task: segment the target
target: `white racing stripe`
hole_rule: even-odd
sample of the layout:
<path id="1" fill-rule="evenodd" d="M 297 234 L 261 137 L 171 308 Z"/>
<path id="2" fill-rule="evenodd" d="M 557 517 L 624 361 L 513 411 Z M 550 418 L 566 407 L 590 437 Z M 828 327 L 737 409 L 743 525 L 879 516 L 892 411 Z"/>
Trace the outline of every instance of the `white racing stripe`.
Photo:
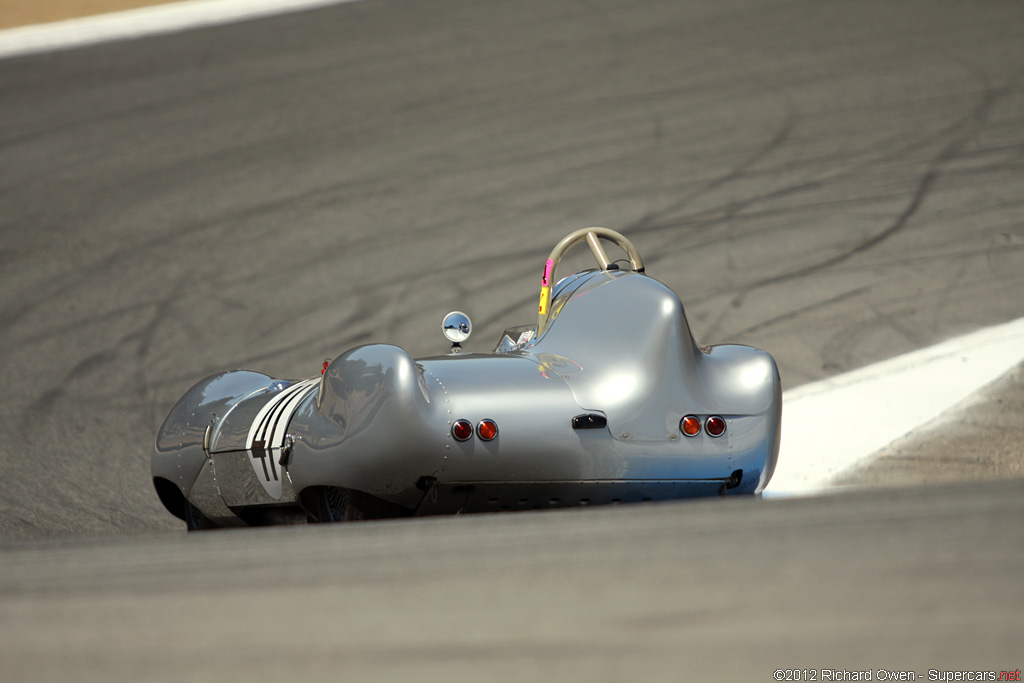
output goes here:
<path id="1" fill-rule="evenodd" d="M 56 22 L 19 27 L 0 31 L 0 58 L 19 56 L 76 48 L 108 42 L 224 24 L 322 7 L 360 1 L 356 0 L 187 0 Z"/>
<path id="2" fill-rule="evenodd" d="M 262 442 L 265 449 L 278 448 L 283 445 L 287 426 L 299 404 L 306 396 L 318 386 L 320 378 L 311 378 L 291 385 L 270 399 L 257 414 L 251 425 L 246 442 L 246 448 L 251 450 L 256 442 Z"/>
<path id="3" fill-rule="evenodd" d="M 782 436 L 778 467 L 764 495 L 782 496 L 819 492 L 827 487 L 832 478 L 913 430 L 936 419 L 941 414 L 1000 377 L 1024 360 L 1024 323 L 1023 319 L 992 327 L 839 376 L 796 388 L 784 394 Z"/>
<path id="4" fill-rule="evenodd" d="M 272 431 L 269 435 L 268 444 L 273 447 L 279 447 L 284 445 L 287 429 L 292 417 L 300 404 L 319 384 L 319 378 L 303 382 L 304 388 L 294 393 L 282 406 L 279 417 L 272 424 Z"/>

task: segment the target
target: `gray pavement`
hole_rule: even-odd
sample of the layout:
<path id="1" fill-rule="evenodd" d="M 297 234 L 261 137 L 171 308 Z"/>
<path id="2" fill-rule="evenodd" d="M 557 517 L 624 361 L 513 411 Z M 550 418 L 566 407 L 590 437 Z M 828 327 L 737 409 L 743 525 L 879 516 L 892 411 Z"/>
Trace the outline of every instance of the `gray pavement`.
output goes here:
<path id="1" fill-rule="evenodd" d="M 791 501 L 711 502 L 690 506 L 214 534 L 193 541 L 159 506 L 148 479 L 148 450 L 166 410 L 200 376 L 244 366 L 282 377 L 313 376 L 323 359 L 370 340 L 396 343 L 421 356 L 444 348 L 437 326 L 456 307 L 474 316 L 473 350 L 488 349 L 504 326 L 532 320 L 542 260 L 558 238 L 579 226 L 602 225 L 623 231 L 638 245 L 651 273 L 681 294 L 698 342 L 750 342 L 775 354 L 787 389 L 1024 314 L 1024 4 L 1016 2 L 625 2 L 502 2 L 373 0 L 324 10 L 64 53 L 0 61 L 0 517 L 0 677 L 7 680 L 218 678 L 239 670 L 252 679 L 294 672 L 335 679 L 341 666 L 369 675 L 529 678 L 769 680 L 774 667 L 1019 667 L 1020 482 Z"/>
<path id="2" fill-rule="evenodd" d="M 1019 668 L 1024 550 L 1024 482 L 882 491 L 783 501 L 721 500 L 309 527 L 261 529 L 25 545 L 0 552 L 0 665 L 6 681 L 190 681 L 359 680 L 772 681 L 775 669 L 832 669 L 859 671 L 910 671 L 928 681 L 928 671 L 1011 671 Z"/>

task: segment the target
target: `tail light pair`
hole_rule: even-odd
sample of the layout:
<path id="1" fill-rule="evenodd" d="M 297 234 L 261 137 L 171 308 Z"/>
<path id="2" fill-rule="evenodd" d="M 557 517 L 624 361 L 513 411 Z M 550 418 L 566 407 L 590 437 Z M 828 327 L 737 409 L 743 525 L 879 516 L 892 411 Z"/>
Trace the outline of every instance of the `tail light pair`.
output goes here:
<path id="1" fill-rule="evenodd" d="M 703 423 L 703 428 L 708 435 L 712 437 L 720 437 L 726 432 L 726 421 L 720 416 L 714 415 L 706 418 Z M 680 420 L 680 429 L 683 434 L 688 437 L 695 437 L 701 432 L 702 426 L 701 419 L 695 415 L 687 415 Z"/>
<path id="2" fill-rule="evenodd" d="M 459 419 L 453 425 L 451 431 L 453 437 L 458 441 L 466 441 L 473 436 L 474 430 L 472 423 L 464 419 Z M 476 435 L 483 441 L 490 441 L 497 437 L 498 428 L 495 422 L 489 419 L 484 419 L 476 426 Z"/>

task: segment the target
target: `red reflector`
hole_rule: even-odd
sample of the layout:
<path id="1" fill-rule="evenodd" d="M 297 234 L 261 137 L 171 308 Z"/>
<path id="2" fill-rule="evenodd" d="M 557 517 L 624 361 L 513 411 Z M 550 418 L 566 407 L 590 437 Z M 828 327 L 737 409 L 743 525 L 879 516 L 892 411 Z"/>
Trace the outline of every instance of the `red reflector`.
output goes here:
<path id="1" fill-rule="evenodd" d="M 460 419 L 453 424 L 451 432 L 454 438 L 459 441 L 466 441 L 473 435 L 473 426 L 468 420 Z"/>
<path id="2" fill-rule="evenodd" d="M 480 439 L 486 441 L 491 441 L 497 436 L 498 430 L 496 423 L 488 418 L 479 423 L 477 430 L 477 434 Z"/>
<path id="3" fill-rule="evenodd" d="M 726 422 L 721 416 L 710 416 L 705 423 L 705 428 L 708 434 L 713 437 L 720 437 L 726 430 Z"/>
<path id="4" fill-rule="evenodd" d="M 695 436 L 700 432 L 701 425 L 699 418 L 693 415 L 687 415 L 680 421 L 680 428 L 683 434 L 690 437 Z"/>

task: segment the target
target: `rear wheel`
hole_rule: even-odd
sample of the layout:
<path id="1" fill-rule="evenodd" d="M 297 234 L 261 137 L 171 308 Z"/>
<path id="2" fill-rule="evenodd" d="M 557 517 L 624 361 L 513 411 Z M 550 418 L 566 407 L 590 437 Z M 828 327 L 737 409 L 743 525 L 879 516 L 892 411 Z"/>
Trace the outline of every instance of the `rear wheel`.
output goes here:
<path id="1" fill-rule="evenodd" d="M 411 511 L 396 504 L 378 498 L 362 492 L 342 487 L 318 486 L 305 489 L 301 495 L 302 504 L 308 513 L 312 522 L 328 523 L 348 521 L 371 520 L 410 516 Z"/>
<path id="2" fill-rule="evenodd" d="M 317 521 L 323 523 L 362 520 L 363 516 L 353 503 L 353 491 L 342 487 L 321 486 L 310 492 L 309 497 Z"/>

